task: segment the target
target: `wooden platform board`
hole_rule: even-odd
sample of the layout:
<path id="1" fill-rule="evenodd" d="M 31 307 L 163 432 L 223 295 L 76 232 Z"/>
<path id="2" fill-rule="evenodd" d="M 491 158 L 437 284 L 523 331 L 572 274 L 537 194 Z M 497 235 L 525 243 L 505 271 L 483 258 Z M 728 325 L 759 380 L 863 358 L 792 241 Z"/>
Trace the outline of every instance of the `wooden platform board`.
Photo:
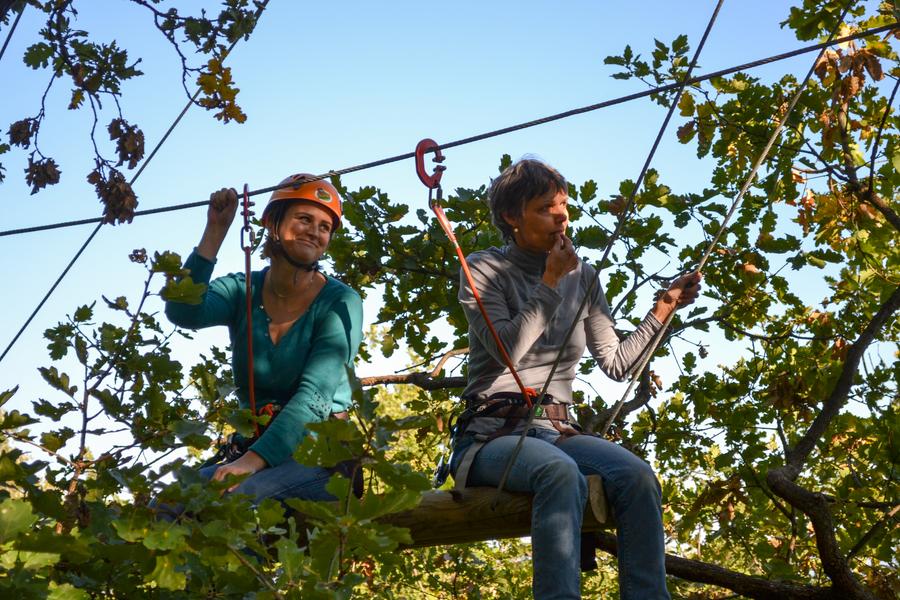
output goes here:
<path id="1" fill-rule="evenodd" d="M 387 516 L 383 521 L 398 526 L 408 528 L 414 541 L 410 547 L 445 545 L 526 536 L 530 534 L 532 494 L 503 492 L 495 507 L 491 508 L 497 493 L 495 488 L 477 487 L 456 491 L 435 491 L 424 494 L 418 506 L 412 510 Z M 596 531 L 613 526 L 600 477 L 593 475 L 587 477 L 589 489 L 589 500 L 585 508 L 582 531 Z"/>

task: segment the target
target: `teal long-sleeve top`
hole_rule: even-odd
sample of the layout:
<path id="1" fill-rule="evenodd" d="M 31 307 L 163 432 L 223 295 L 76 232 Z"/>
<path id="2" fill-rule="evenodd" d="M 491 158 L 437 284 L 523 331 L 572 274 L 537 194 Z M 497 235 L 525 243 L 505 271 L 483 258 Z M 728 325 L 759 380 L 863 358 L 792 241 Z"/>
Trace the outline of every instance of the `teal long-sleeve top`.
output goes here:
<path id="1" fill-rule="evenodd" d="M 266 269 L 251 273 L 252 297 L 253 368 L 256 391 L 255 400 L 258 408 L 270 402 L 281 406 L 280 412 L 250 449 L 262 457 L 269 466 L 277 466 L 288 459 L 306 434 L 307 424 L 327 420 L 331 413 L 347 410 L 351 402 L 351 393 L 345 367 L 352 364 L 362 339 L 362 302 L 356 292 L 336 279 L 326 276 L 326 283 L 305 313 L 298 318 L 276 344 L 271 341 L 268 329 L 270 320 L 263 306 L 262 290 Z M 196 329 L 219 325 L 228 325 L 232 350 L 232 366 L 241 407 L 249 407 L 246 297 L 244 273 L 233 273 L 210 281 L 215 263 L 199 255 L 195 249 L 184 264 L 195 282 L 208 284 L 200 304 L 193 305 L 171 301 L 166 303 L 165 312 L 170 321 L 177 326 Z"/>

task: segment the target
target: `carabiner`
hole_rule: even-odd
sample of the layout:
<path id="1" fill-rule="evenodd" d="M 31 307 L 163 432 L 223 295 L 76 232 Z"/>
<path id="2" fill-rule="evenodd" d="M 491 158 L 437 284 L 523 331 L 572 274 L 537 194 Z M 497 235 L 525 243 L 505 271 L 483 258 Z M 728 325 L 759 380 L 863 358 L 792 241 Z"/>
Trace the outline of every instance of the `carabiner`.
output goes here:
<path id="1" fill-rule="evenodd" d="M 436 165 L 432 174 L 428 174 L 425 169 L 424 156 L 427 152 L 434 151 L 435 155 L 433 162 L 438 163 L 443 163 L 444 157 L 439 146 L 434 140 L 427 138 L 420 141 L 417 145 L 415 151 L 416 172 L 419 178 L 425 186 L 432 190 L 439 187 L 442 174 L 446 167 L 440 164 Z"/>

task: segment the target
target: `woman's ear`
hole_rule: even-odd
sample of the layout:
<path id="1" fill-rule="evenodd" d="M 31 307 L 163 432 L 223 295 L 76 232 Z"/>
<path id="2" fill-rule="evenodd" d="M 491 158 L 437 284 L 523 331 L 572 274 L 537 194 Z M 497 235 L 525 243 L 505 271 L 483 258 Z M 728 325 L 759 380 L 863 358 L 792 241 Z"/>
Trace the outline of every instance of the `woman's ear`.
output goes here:
<path id="1" fill-rule="evenodd" d="M 508 225 L 514 229 L 518 228 L 520 219 L 520 217 L 513 216 L 509 213 L 503 213 L 502 216 L 504 220 Z"/>

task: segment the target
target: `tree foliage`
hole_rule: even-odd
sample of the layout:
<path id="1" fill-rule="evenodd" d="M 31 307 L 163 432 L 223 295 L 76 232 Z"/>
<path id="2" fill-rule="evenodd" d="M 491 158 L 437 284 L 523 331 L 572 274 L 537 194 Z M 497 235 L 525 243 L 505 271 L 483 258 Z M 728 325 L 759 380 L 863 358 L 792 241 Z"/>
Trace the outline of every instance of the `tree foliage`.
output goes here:
<path id="1" fill-rule="evenodd" d="M 672 590 L 679 597 L 718 598 L 731 593 L 754 598 L 895 598 L 900 591 L 897 563 L 900 502 L 900 347 L 900 217 L 900 120 L 892 104 L 900 79 L 894 33 L 841 45 L 824 53 L 785 130 L 704 270 L 704 301 L 675 319 L 671 339 L 655 360 L 677 361 L 681 376 L 664 382 L 652 364 L 609 435 L 653 463 L 662 482 Z M 252 591 L 260 597 L 528 597 L 529 549 L 520 541 L 397 552 L 407 533 L 378 522 L 379 517 L 414 505 L 445 437 L 459 380 L 443 362 L 435 371 L 371 379 L 367 383 L 407 381 L 420 387 L 357 390 L 353 421 L 322 423 L 296 454 L 301 460 L 328 465 L 355 456 L 367 475 L 367 491 L 359 501 L 339 476 L 330 482 L 337 504 L 291 503 L 305 518 L 267 502 L 254 511 L 242 501 L 192 479 L 187 468 L 179 485 L 165 488 L 164 499 L 189 505 L 189 515 L 171 523 L 154 520 L 147 501 L 166 475 L 196 461 L 226 431 L 251 427 L 251 416 L 233 408 L 226 353 L 216 350 L 186 370 L 168 349 L 170 335 L 144 303 L 162 285 L 161 295 L 189 300 L 199 291 L 183 274 L 177 255 L 136 252 L 132 258 L 147 269 L 147 285 L 137 301 L 103 299 L 113 318 L 100 323 L 97 307 L 83 306 L 47 334 L 51 363 L 40 370 L 53 396 L 32 401 L 32 411 L 3 413 L 0 425 L 6 439 L 0 463 L 0 587 L 24 597 L 156 596 L 165 597 L 237 597 Z M 702 190 L 672 190 L 664 181 L 665 169 L 650 172 L 602 273 L 605 290 L 624 330 L 642 318 L 650 291 L 698 261 L 799 83 L 793 74 L 768 83 L 743 72 L 689 88 L 679 103 L 676 138 L 712 166 L 709 184 Z M 466 323 L 456 301 L 458 275 L 454 252 L 431 217 L 371 187 L 344 189 L 346 226 L 336 234 L 329 251 L 333 270 L 361 293 L 380 294 L 379 328 L 368 338 L 367 353 L 409 348 L 420 367 L 466 345 Z M 574 240 L 584 258 L 597 260 L 635 183 L 627 179 L 603 192 L 593 180 L 570 185 Z M 677 81 L 686 70 L 689 44 L 682 35 L 668 44 L 657 40 L 646 59 L 632 47 L 606 59 L 619 79 L 637 78 L 652 86 Z M 445 208 L 464 252 L 499 244 L 480 185 L 447 193 Z M 844 2 L 804 0 L 783 22 L 803 41 L 822 37 L 835 26 Z M 845 32 L 896 22 L 893 2 L 855 7 Z M 604 392 L 580 392 L 579 420 L 589 430 L 605 420 L 605 411 L 618 399 Z M 614 564 L 607 562 L 584 580 L 586 594 L 611 593 L 615 588 Z M 124 121 L 114 126 L 119 140 L 134 131 Z M 117 429 L 122 442 L 94 444 Z M 118 158 L 131 161 L 127 141 Z M 15 139 L 33 135 L 27 123 Z M 601 537 L 601 548 L 612 550 L 614 542 Z M 581 371 L 595 370 L 588 358 Z"/>
<path id="2" fill-rule="evenodd" d="M 12 13 L 38 9 L 46 16 L 38 41 L 28 47 L 22 58 L 27 67 L 48 72 L 48 82 L 37 113 L 11 123 L 6 133 L 7 141 L 0 140 L 0 155 L 8 152 L 15 146 L 28 153 L 25 179 L 33 194 L 60 181 L 62 170 L 56 160 L 42 151 L 39 142 L 40 129 L 48 115 L 47 97 L 54 85 L 68 85 L 72 88 L 67 110 L 91 109 L 93 118 L 90 138 L 93 147 L 95 167 L 86 176 L 103 205 L 103 223 L 131 222 L 138 201 L 130 182 L 119 168 L 135 169 L 144 157 L 144 134 L 138 125 L 127 121 L 120 103 L 123 84 L 143 74 L 139 69 L 140 58 L 135 59 L 115 40 L 108 42 L 97 41 L 86 31 L 77 27 L 77 0 L 19 0 L 2 3 L 2 22 L 7 23 Z M 154 27 L 164 36 L 180 59 L 184 91 L 192 103 L 214 112 L 215 118 L 224 122 L 245 122 L 246 116 L 236 102 L 238 91 L 229 68 L 222 65 L 233 43 L 250 35 L 265 2 L 245 0 L 224 0 L 219 14 L 213 18 L 202 11 L 198 16 L 186 15 L 175 6 L 162 10 L 160 0 L 129 0 L 147 11 Z M 115 159 L 99 148 L 97 130 L 105 111 L 114 115 L 107 127 L 110 141 L 114 143 Z M 200 87 L 196 94 L 188 89 L 190 81 Z M 0 183 L 5 178 L 4 167 L 0 162 Z M 104 102 L 114 104 L 104 111 Z"/>

